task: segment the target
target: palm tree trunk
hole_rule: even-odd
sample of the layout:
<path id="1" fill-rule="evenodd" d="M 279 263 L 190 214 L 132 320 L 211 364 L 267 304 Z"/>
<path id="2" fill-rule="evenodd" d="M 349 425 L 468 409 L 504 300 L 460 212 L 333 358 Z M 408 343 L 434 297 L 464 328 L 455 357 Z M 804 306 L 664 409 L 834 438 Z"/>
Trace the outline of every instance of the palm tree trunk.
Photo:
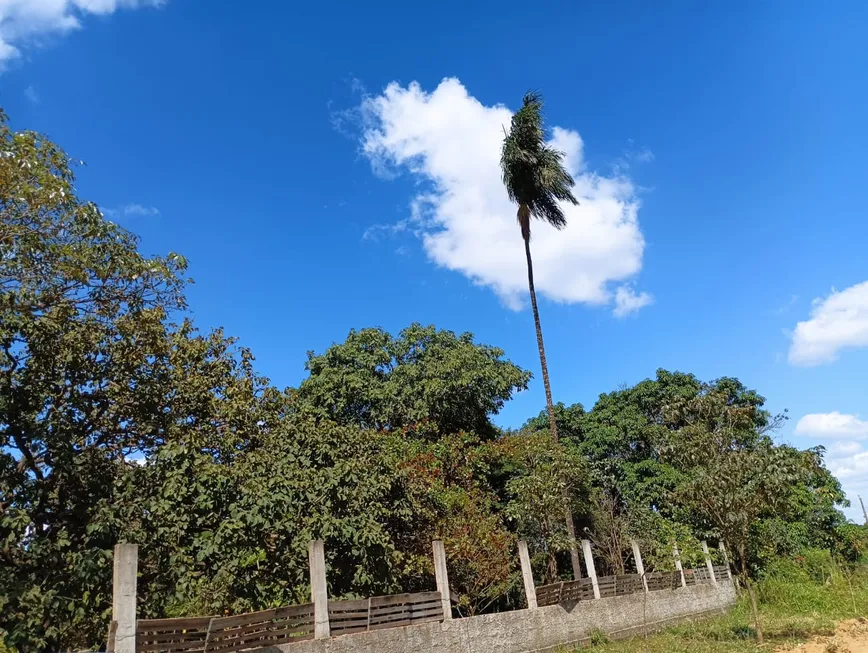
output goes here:
<path id="1" fill-rule="evenodd" d="M 527 263 L 529 290 L 530 294 L 542 371 L 542 376 L 545 390 L 547 411 L 549 419 L 550 432 L 555 442 L 558 442 L 558 435 L 546 358 L 542 332 L 533 278 L 533 267 L 530 246 L 529 229 L 525 230 L 522 224 Z M 569 506 L 569 498 L 565 487 L 563 493 L 566 524 L 570 543 L 570 548 L 573 576 L 578 581 L 581 577 L 581 568 L 573 516 Z"/>

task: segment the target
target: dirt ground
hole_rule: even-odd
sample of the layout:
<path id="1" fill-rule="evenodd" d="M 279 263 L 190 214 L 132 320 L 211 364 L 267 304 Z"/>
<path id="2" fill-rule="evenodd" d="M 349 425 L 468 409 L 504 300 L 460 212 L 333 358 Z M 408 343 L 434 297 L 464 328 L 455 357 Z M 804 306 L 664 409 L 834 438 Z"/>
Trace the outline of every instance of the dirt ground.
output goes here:
<path id="1" fill-rule="evenodd" d="M 833 636 L 817 637 L 803 644 L 793 648 L 779 649 L 778 653 L 868 653 L 868 620 L 862 618 L 845 621 L 839 624 Z"/>

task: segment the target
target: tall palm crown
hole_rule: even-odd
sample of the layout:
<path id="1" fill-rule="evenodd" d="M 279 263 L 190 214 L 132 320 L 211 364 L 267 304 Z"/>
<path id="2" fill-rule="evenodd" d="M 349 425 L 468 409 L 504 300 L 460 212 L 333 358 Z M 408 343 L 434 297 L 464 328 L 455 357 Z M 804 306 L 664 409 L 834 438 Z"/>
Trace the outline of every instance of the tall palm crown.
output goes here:
<path id="1" fill-rule="evenodd" d="M 571 190 L 575 182 L 563 165 L 564 153 L 546 144 L 542 113 L 542 100 L 540 94 L 529 92 L 524 95 L 522 108 L 512 116 L 510 132 L 504 138 L 500 162 L 503 182 L 510 199 L 518 205 L 518 219 L 524 240 L 530 239 L 530 216 L 544 220 L 556 228 L 561 229 L 566 225 L 566 219 L 558 201 L 567 201 L 573 204 L 578 203 Z"/>

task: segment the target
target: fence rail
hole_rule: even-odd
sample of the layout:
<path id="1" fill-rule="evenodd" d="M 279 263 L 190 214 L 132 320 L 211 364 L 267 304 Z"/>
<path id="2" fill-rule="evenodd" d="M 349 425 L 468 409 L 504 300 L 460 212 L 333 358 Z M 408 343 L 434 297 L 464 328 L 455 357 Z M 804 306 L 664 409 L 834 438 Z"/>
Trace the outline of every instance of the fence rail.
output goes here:
<path id="1" fill-rule="evenodd" d="M 422 592 L 382 596 L 358 600 L 329 601 L 329 617 L 331 633 L 337 635 L 422 623 L 430 621 L 440 621 L 444 618 L 440 592 Z"/>
<path id="2" fill-rule="evenodd" d="M 139 620 L 137 624 L 137 653 L 228 653 L 312 639 L 314 632 L 314 603 L 308 603 L 226 617 L 202 617 L 171 619 Z M 440 592 L 423 592 L 381 596 L 358 600 L 329 601 L 328 607 L 331 635 L 339 635 L 443 620 L 443 611 Z"/>
<path id="3" fill-rule="evenodd" d="M 536 596 L 538 606 L 554 605 L 559 603 L 576 602 L 583 600 L 589 600 L 594 598 L 593 585 L 590 578 L 585 578 L 575 581 L 565 581 L 542 586 L 536 588 Z"/>

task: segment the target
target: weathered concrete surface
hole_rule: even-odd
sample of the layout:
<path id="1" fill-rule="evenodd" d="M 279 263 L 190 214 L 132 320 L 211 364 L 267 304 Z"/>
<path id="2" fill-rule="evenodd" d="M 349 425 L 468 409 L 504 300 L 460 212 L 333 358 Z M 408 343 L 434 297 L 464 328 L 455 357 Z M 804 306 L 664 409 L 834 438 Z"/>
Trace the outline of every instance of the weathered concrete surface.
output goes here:
<path id="1" fill-rule="evenodd" d="M 335 637 L 325 640 L 312 640 L 265 649 L 273 652 L 294 653 L 403 653 L 410 651 L 421 653 L 519 653 L 554 650 L 557 646 L 577 643 L 585 639 L 595 628 L 614 635 L 634 634 L 647 627 L 652 629 L 669 622 L 725 610 L 735 602 L 733 583 L 724 582 L 716 585 L 706 584 L 671 590 L 665 590 L 541 608 L 484 615 L 439 623 L 429 623 Z"/>
<path id="2" fill-rule="evenodd" d="M 114 547 L 112 620 L 116 622 L 114 652 L 119 653 L 136 653 L 136 603 L 137 581 L 137 554 L 138 546 L 134 544 L 119 544 Z"/>

